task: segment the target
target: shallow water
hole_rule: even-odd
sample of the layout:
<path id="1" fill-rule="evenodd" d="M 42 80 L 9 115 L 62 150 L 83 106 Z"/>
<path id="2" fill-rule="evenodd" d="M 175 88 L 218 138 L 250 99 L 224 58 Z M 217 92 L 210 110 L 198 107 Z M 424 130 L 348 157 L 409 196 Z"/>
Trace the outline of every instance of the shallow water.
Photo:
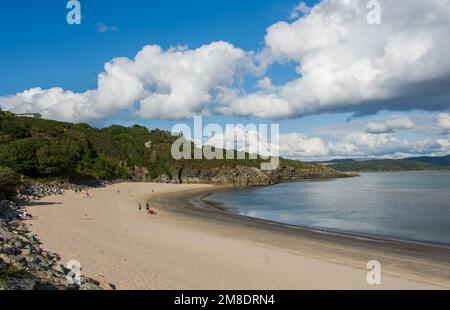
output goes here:
<path id="1" fill-rule="evenodd" d="M 276 185 L 277 186 L 234 190 L 215 194 L 208 199 L 221 202 L 232 212 L 247 216 L 301 226 L 400 239 L 450 244 L 450 173 L 406 172 L 408 173 L 363 173 L 361 177 L 320 181 L 306 181 Z"/>

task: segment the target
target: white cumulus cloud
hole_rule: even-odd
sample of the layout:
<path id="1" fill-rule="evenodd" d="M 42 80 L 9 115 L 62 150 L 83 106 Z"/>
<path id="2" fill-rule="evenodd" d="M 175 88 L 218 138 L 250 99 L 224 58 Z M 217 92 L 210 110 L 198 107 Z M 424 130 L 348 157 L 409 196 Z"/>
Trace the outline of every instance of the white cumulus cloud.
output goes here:
<path id="1" fill-rule="evenodd" d="M 325 160 L 333 158 L 401 158 L 422 155 L 436 156 L 449 154 L 450 150 L 450 141 L 447 139 L 431 139 L 413 140 L 402 139 L 390 133 L 375 134 L 360 132 L 355 132 L 346 135 L 334 141 L 327 141 L 318 137 L 309 137 L 300 133 L 281 134 L 280 139 L 280 155 L 284 157 L 306 160 Z"/>
<path id="2" fill-rule="evenodd" d="M 133 109 L 134 104 L 138 101 L 139 106 L 136 113 L 144 118 L 180 119 L 190 117 L 193 113 L 202 111 L 207 103 L 215 100 L 221 88 L 229 87 L 240 73 L 255 73 L 257 69 L 253 62 L 251 54 L 226 42 L 215 42 L 196 49 L 188 49 L 183 47 L 173 48 L 165 51 L 157 45 L 146 46 L 138 53 L 134 59 L 124 58 L 116 58 L 105 64 L 104 72 L 99 74 L 97 88 L 83 93 L 77 93 L 59 88 L 44 89 L 35 88 L 18 93 L 12 96 L 0 97 L 0 108 L 20 113 L 31 112 L 38 112 L 51 119 L 71 121 L 83 121 L 107 118 L 124 109 Z"/>
<path id="3" fill-rule="evenodd" d="M 376 134 L 389 133 L 393 132 L 396 130 L 404 130 L 413 129 L 414 127 L 414 123 L 407 117 L 398 117 L 394 118 L 390 118 L 383 122 L 369 122 L 367 125 L 367 132 L 370 133 Z"/>
<path id="4" fill-rule="evenodd" d="M 387 0 L 381 1 L 382 25 L 370 25 L 367 21 L 367 0 L 323 0 L 306 15 L 292 22 L 279 22 L 269 27 L 265 38 L 266 48 L 259 56 L 262 63 L 292 61 L 296 63 L 299 77 L 270 92 L 263 91 L 247 94 L 243 93 L 228 97 L 218 111 L 228 115 L 256 116 L 266 118 L 287 118 L 327 112 L 349 111 L 361 114 L 373 113 L 383 109 L 392 110 L 407 110 L 411 109 L 438 110 L 448 107 L 450 99 L 450 58 L 448 52 L 450 45 L 448 38 L 450 31 L 450 1 L 444 0 Z"/>

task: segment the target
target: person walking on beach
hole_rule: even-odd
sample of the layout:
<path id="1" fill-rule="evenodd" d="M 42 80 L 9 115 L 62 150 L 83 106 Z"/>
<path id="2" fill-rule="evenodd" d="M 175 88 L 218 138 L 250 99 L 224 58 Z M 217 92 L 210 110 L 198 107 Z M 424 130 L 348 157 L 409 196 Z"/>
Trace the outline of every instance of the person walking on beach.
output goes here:
<path id="1" fill-rule="evenodd" d="M 146 211 L 148 212 L 150 210 L 150 206 L 148 202 L 146 204 Z"/>
<path id="2" fill-rule="evenodd" d="M 142 206 L 140 202 L 139 205 L 139 211 L 142 211 Z"/>
<path id="3" fill-rule="evenodd" d="M 120 195 L 120 190 L 117 190 L 117 195 Z"/>

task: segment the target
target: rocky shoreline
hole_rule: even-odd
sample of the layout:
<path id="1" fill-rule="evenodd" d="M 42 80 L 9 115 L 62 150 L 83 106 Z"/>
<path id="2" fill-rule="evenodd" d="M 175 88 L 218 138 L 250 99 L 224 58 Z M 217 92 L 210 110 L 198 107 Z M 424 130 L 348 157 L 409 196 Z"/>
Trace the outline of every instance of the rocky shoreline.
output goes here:
<path id="1" fill-rule="evenodd" d="M 72 189 L 82 190 L 88 187 L 63 183 L 61 184 L 32 184 L 22 185 L 14 201 L 6 200 L 0 201 L 0 290 L 112 290 L 116 288 L 104 279 L 96 280 L 82 276 L 76 281 L 68 281 L 67 277 L 71 271 L 59 262 L 61 258 L 58 254 L 49 252 L 43 249 L 37 236 L 32 234 L 29 228 L 30 222 L 22 220 L 21 215 L 23 211 L 22 206 L 27 203 L 40 199 L 46 196 L 63 194 L 65 190 Z"/>
<path id="2" fill-rule="evenodd" d="M 240 187 L 267 186 L 285 182 L 291 182 L 309 179 L 323 179 L 342 178 L 355 177 L 359 174 L 341 172 L 323 167 L 320 169 L 307 168 L 301 169 L 287 165 L 281 165 L 278 169 L 271 171 L 263 171 L 255 167 L 242 166 L 226 167 L 219 167 L 207 169 L 194 168 L 190 167 L 183 167 L 174 168 L 169 175 L 164 175 L 152 181 L 162 183 L 189 184 L 226 184 Z"/>

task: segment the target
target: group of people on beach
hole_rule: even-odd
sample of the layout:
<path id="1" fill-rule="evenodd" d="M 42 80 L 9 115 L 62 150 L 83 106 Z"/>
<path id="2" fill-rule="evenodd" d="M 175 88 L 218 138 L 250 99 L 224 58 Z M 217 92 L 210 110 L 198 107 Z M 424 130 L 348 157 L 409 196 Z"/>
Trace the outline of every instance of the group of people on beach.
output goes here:
<path id="1" fill-rule="evenodd" d="M 145 212 L 150 215 L 157 215 L 157 212 L 154 210 L 150 208 L 150 204 L 148 201 L 145 205 Z M 141 202 L 140 201 L 138 205 L 138 209 L 141 213 L 143 210 L 143 206 Z M 91 197 L 90 193 L 86 189 L 85 194 L 87 198 Z M 86 213 L 85 216 L 81 219 L 85 220 L 89 220 L 90 219 Z M 83 197 L 83 191 L 80 189 L 74 191 L 77 192 L 79 192 Z M 119 197 L 121 193 L 120 190 L 117 190 L 117 194 Z M 131 195 L 131 191 L 128 191 L 128 194 Z M 155 192 L 153 188 L 152 191 L 153 194 Z"/>
<path id="2" fill-rule="evenodd" d="M 145 212 L 150 215 L 157 215 L 157 212 L 154 210 L 150 208 L 150 203 L 148 202 L 146 202 L 145 207 Z M 142 212 L 143 210 L 143 206 L 140 201 L 138 204 L 138 208 L 139 212 Z M 156 190 L 152 189 L 152 193 L 156 192 L 154 191 Z M 118 190 L 118 194 L 120 193 Z"/>
<path id="3" fill-rule="evenodd" d="M 86 190 L 83 192 L 84 191 L 80 188 L 76 188 L 75 191 L 75 193 L 79 193 L 81 197 L 91 198 L 91 196 L 88 190 Z"/>
<path id="4" fill-rule="evenodd" d="M 158 214 L 154 210 L 150 208 L 150 205 L 148 201 L 145 206 L 146 210 L 146 214 L 147 213 L 150 215 L 154 215 Z M 138 208 L 141 213 L 143 209 L 143 207 L 142 205 L 139 201 Z"/>

